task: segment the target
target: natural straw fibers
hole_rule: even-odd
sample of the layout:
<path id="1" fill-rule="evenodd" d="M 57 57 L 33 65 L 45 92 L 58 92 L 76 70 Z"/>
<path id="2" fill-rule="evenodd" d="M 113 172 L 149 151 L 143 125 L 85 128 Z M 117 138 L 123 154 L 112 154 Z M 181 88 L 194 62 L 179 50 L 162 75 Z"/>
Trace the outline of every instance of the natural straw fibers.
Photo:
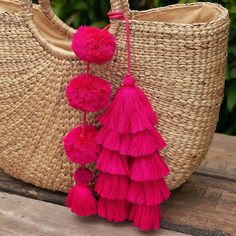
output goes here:
<path id="1" fill-rule="evenodd" d="M 132 71 L 137 79 L 138 86 L 142 87 L 146 93 L 159 118 L 159 124 L 158 128 L 168 144 L 163 154 L 171 170 L 167 181 L 170 188 L 174 189 L 186 181 L 199 165 L 205 156 L 213 137 L 223 96 L 229 20 L 227 10 L 218 4 L 206 3 L 201 3 L 174 5 L 140 12 L 129 10 L 128 0 L 111 0 L 112 11 L 122 10 L 130 18 Z M 72 176 L 75 165 L 69 163 L 63 150 L 62 141 L 63 136 L 73 127 L 82 122 L 82 114 L 69 107 L 65 97 L 65 88 L 68 81 L 75 75 L 82 72 L 84 67 L 70 50 L 70 40 L 73 30 L 57 18 L 53 13 L 50 7 L 49 0 L 39 0 L 40 6 L 34 5 L 28 0 L 16 2 L 9 0 L 0 0 L 0 150 L 0 167 L 7 173 L 17 178 L 40 187 L 67 192 L 73 183 Z M 114 92 L 120 85 L 126 69 L 126 50 L 125 25 L 123 21 L 113 19 L 110 30 L 117 38 L 117 52 L 112 62 L 102 66 L 93 66 L 92 70 L 112 83 Z M 94 122 L 94 116 L 89 117 L 90 122 Z"/>

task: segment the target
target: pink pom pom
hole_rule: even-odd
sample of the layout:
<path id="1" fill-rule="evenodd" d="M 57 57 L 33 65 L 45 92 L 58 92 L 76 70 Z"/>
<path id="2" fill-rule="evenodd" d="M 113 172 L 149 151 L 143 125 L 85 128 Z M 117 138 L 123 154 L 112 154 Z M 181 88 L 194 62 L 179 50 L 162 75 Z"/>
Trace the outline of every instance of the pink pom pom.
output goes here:
<path id="1" fill-rule="evenodd" d="M 100 153 L 96 164 L 96 168 L 101 171 L 107 173 L 115 175 L 129 175 L 129 166 L 128 161 L 126 156 L 121 156 L 118 152 L 109 150 L 104 148 Z"/>
<path id="2" fill-rule="evenodd" d="M 88 74 L 81 74 L 81 75 L 74 77 L 69 83 L 66 90 L 66 95 L 70 106 L 71 106 L 77 109 L 88 112 L 96 112 L 106 107 L 110 99 L 111 93 L 111 88 L 110 83 L 96 76 Z"/>
<path id="3" fill-rule="evenodd" d="M 170 192 L 163 178 L 161 178 L 161 179 L 143 182 L 131 181 L 129 188 L 128 194 L 127 198 L 130 202 L 135 203 L 142 205 L 142 204 L 150 206 L 150 205 L 154 205 L 159 204 L 170 197 Z"/>
<path id="4" fill-rule="evenodd" d="M 130 203 L 126 200 L 112 200 L 100 198 L 98 202 L 98 215 L 101 217 L 105 218 L 109 221 L 116 222 L 121 222 L 127 219 L 129 215 L 130 207 Z"/>
<path id="5" fill-rule="evenodd" d="M 81 126 L 79 127 L 73 128 L 64 138 L 64 145 L 65 151 L 69 160 L 73 162 L 78 163 L 82 165 L 93 162 L 95 162 L 97 159 L 100 148 L 95 142 L 95 136 L 97 135 L 97 131 L 96 127 L 92 126 L 86 126 L 84 131 L 84 135 L 82 135 L 82 133 L 83 127 Z"/>
<path id="6" fill-rule="evenodd" d="M 114 36 L 111 33 L 106 30 L 102 30 L 98 28 L 94 27 L 85 26 L 81 26 L 81 27 L 77 29 L 72 38 L 72 48 L 76 55 L 79 59 L 90 63 L 102 64 L 107 62 L 111 60 L 115 52 L 116 44 Z"/>
<path id="7" fill-rule="evenodd" d="M 158 205 L 153 206 L 149 206 L 133 204 L 131 210 L 129 218 L 129 220 L 133 221 L 133 225 L 139 228 L 144 231 L 146 231 L 154 229 L 156 230 L 159 229 L 160 225 L 160 217 L 161 219 L 160 212 L 160 206 Z"/>
<path id="8" fill-rule="evenodd" d="M 76 183 L 81 184 L 83 184 L 88 185 L 90 181 L 94 180 L 93 179 L 93 175 L 92 171 L 87 168 L 83 167 L 80 167 L 82 168 L 78 168 L 75 172 L 74 174 L 74 178 L 76 182 Z"/>
<path id="9" fill-rule="evenodd" d="M 95 186 L 95 190 L 102 198 L 113 199 L 121 200 L 126 199 L 128 191 L 129 185 L 129 178 L 126 176 L 118 175 L 114 175 L 108 174 L 101 172 L 98 177 Z"/>
<path id="10" fill-rule="evenodd" d="M 82 185 L 75 185 L 69 192 L 66 199 L 66 206 L 72 209 L 71 210 L 71 211 L 79 216 L 86 216 L 90 215 L 98 213 L 97 212 L 97 203 L 94 197 L 93 196 L 91 191 L 88 186 Z"/>

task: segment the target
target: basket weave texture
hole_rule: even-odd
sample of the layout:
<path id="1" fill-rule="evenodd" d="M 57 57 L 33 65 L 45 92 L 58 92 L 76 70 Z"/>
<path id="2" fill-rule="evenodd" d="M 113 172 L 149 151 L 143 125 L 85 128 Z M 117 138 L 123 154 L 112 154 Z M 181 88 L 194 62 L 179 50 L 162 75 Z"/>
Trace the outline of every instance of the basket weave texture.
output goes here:
<path id="1" fill-rule="evenodd" d="M 123 10 L 130 19 L 132 72 L 137 78 L 137 83 L 146 93 L 159 118 L 158 128 L 167 143 L 167 148 L 162 152 L 171 170 L 167 180 L 169 186 L 172 190 L 184 183 L 200 164 L 206 154 L 214 133 L 223 96 L 229 20 L 227 10 L 220 5 L 209 3 L 198 3 L 182 5 L 174 5 L 142 12 L 129 10 L 128 0 L 110 0 L 113 11 Z M 26 182 L 45 188 L 67 192 L 73 183 L 72 174 L 76 166 L 68 162 L 63 150 L 62 141 L 63 136 L 73 127 L 82 122 L 82 114 L 68 106 L 65 96 L 65 89 L 68 82 L 72 77 L 84 70 L 84 66 L 71 51 L 59 46 L 59 42 L 63 37 L 69 44 L 73 30 L 57 18 L 52 11 L 48 0 L 39 0 L 40 6 L 32 5 L 31 0 L 23 0 L 14 4 L 14 11 L 0 11 L 0 156 L 0 167 L 9 174 Z M 125 25 L 123 21 L 113 19 L 110 30 L 115 34 L 117 41 L 117 52 L 112 62 L 102 66 L 93 66 L 92 70 L 97 74 L 110 81 L 115 92 L 122 82 L 122 78 L 126 70 L 126 48 Z M 208 21 L 198 15 L 198 22 L 193 21 L 186 23 L 173 20 L 154 20 L 162 12 L 169 11 L 173 14 L 178 14 L 178 9 L 184 9 L 190 16 L 192 10 L 205 8 L 210 12 L 212 8 L 218 14 Z M 45 35 L 50 28 L 42 32 L 38 29 L 44 27 L 35 13 L 44 17 L 59 39 L 50 41 Z M 8 3 L 0 0 L 0 10 L 3 3 L 5 9 Z M 94 118 L 91 114 L 89 121 L 94 123 Z"/>

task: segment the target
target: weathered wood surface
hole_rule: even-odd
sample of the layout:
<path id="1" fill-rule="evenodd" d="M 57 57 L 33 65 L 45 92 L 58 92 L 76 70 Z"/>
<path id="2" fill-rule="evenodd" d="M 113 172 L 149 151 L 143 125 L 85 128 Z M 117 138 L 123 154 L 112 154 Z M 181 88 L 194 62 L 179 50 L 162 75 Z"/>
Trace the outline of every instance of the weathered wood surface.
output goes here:
<path id="1" fill-rule="evenodd" d="M 18 236 L 44 236 L 48 235 L 53 236 L 116 236 L 134 236 L 145 235 L 137 229 L 133 227 L 127 222 L 119 224 L 112 224 L 95 216 L 89 217 L 85 219 L 76 217 L 69 212 L 65 207 L 53 204 L 5 193 L 0 193 L 0 198 L 1 202 L 0 213 L 1 220 L 0 223 L 0 235 L 5 236 L 11 235 Z M 186 236 L 186 234 L 179 233 L 161 229 L 157 232 L 150 233 L 151 235 L 166 236 Z"/>
<path id="2" fill-rule="evenodd" d="M 206 235 L 236 235 L 236 170 L 236 137 L 232 137 L 224 135 L 216 134 L 207 156 L 205 160 L 197 172 L 181 187 L 173 192 L 171 198 L 162 207 L 163 217 L 162 228 L 180 232 L 187 234 L 203 236 Z M 65 198 L 65 194 L 44 190 L 22 182 L 6 175 L 0 171 L 0 189 L 3 191 L 59 204 L 64 206 Z M 92 221 L 95 225 L 99 225 L 102 220 L 96 218 Z M 88 227 L 90 227 L 89 223 L 84 220 L 80 220 Z M 127 235 L 123 228 L 118 231 L 124 233 L 119 235 Z M 70 216 L 73 224 L 75 223 L 73 216 Z M 78 222 L 77 228 L 80 233 L 80 225 Z M 70 212 L 66 208 L 65 212 Z M 108 235 L 113 235 L 112 231 Z M 101 228 L 98 228 L 98 234 Z M 0 209 L 2 208 L 0 202 Z M 32 208 L 34 213 L 34 208 Z"/>
<path id="3" fill-rule="evenodd" d="M 236 136 L 232 136 L 221 134 L 215 134 L 214 138 L 207 155 L 205 159 L 202 163 L 200 167 L 197 172 L 198 173 L 209 175 L 236 181 Z"/>

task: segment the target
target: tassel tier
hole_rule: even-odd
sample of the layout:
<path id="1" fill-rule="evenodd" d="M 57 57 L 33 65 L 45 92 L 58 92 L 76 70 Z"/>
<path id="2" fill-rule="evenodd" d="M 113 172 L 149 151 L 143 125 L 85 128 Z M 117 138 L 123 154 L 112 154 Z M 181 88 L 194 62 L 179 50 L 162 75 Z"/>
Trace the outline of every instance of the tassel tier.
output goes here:
<path id="1" fill-rule="evenodd" d="M 104 126 L 104 127 L 101 128 L 96 137 L 96 143 L 101 145 L 106 149 L 118 151 L 121 155 L 133 156 L 137 156 L 148 155 L 153 153 L 157 150 L 160 150 L 166 146 L 165 142 L 159 133 L 153 128 L 149 130 L 147 129 L 143 130 L 143 131 L 132 134 L 131 133 L 121 134 L 114 130 L 112 130 Z"/>
<path id="2" fill-rule="evenodd" d="M 133 221 L 133 225 L 139 228 L 144 231 L 147 231 L 152 229 L 156 230 L 159 229 L 160 225 L 160 217 L 161 219 L 160 210 L 160 205 L 150 206 L 134 204 L 133 203 L 129 217 L 129 220 Z"/>
<path id="3" fill-rule="evenodd" d="M 168 199 L 170 195 L 170 192 L 163 178 L 161 178 L 161 179 L 142 182 L 133 181 L 131 180 L 130 184 L 127 198 L 130 202 L 135 203 L 142 205 L 145 205 L 150 206 L 159 204 Z"/>
<path id="4" fill-rule="evenodd" d="M 141 181 L 156 180 L 168 175 L 169 173 L 169 169 L 162 158 L 161 156 L 156 153 L 153 154 L 149 156 L 144 156 L 140 157 L 132 158 L 130 164 L 130 179 L 137 181 Z"/>
<path id="5" fill-rule="evenodd" d="M 108 174 L 101 172 L 98 177 L 96 183 L 95 187 L 95 191 L 102 197 L 108 199 L 113 199 L 122 200 L 126 199 L 129 186 L 129 180 L 127 176 L 118 175 L 114 175 Z"/>
<path id="6" fill-rule="evenodd" d="M 113 200 L 105 199 L 101 198 L 98 202 L 98 215 L 102 217 L 107 219 L 108 221 L 117 222 L 121 222 L 127 219 L 129 215 L 130 209 L 130 203 L 126 200 Z"/>
<path id="7" fill-rule="evenodd" d="M 115 175 L 129 175 L 129 165 L 126 156 L 124 156 L 120 155 L 117 151 L 111 151 L 107 149 L 103 149 L 100 154 L 97 161 L 96 168 L 101 171 L 105 173 L 107 173 Z"/>
<path id="8" fill-rule="evenodd" d="M 120 133 L 133 133 L 140 132 L 146 129 L 152 129 L 155 124 L 157 124 L 157 118 L 155 113 L 152 109 L 150 103 L 142 90 L 138 88 L 133 92 L 132 86 L 132 82 L 128 76 L 126 76 L 126 86 L 125 86 L 118 90 L 116 95 L 111 105 L 98 119 L 101 124 L 112 130 L 115 130 Z"/>

